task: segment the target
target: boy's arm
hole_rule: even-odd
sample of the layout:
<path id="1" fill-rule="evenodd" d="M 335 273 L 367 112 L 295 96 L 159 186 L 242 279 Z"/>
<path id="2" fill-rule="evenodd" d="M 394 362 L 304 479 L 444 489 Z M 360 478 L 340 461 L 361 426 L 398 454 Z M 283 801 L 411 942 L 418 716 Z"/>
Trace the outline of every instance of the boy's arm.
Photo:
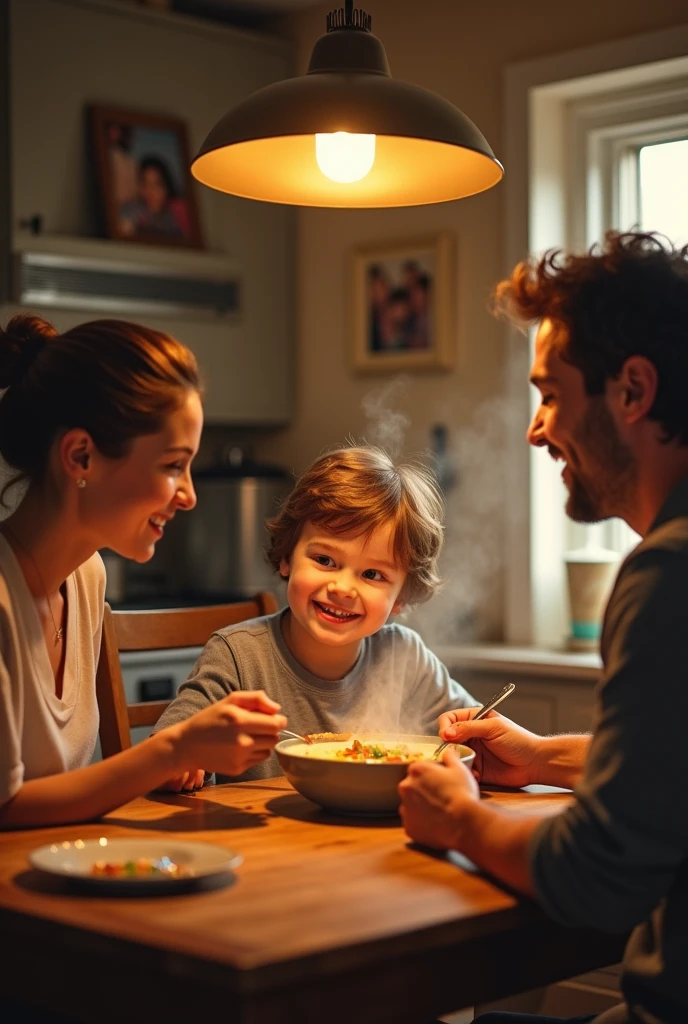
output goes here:
<path id="1" fill-rule="evenodd" d="M 223 637 L 213 634 L 206 644 L 189 676 L 180 686 L 177 695 L 160 717 L 153 731 L 155 733 L 169 726 L 178 724 L 210 705 L 236 691 L 241 689 L 238 668 L 231 649 Z M 212 773 L 206 772 L 201 765 L 189 765 L 183 774 L 169 779 L 158 788 L 176 792 L 193 791 L 212 779 Z"/>
<path id="2" fill-rule="evenodd" d="M 205 646 L 189 676 L 180 686 L 177 695 L 163 713 L 155 727 L 154 732 L 183 721 L 199 711 L 236 691 L 241 689 L 238 669 L 231 649 L 223 637 L 213 634 Z"/>

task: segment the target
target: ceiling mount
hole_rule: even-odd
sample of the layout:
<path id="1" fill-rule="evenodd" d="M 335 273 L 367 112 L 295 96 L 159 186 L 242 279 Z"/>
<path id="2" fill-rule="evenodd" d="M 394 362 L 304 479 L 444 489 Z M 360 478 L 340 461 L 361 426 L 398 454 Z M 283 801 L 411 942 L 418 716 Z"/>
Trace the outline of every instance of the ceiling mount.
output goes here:
<path id="1" fill-rule="evenodd" d="M 362 32 L 370 32 L 373 18 L 360 7 L 353 7 L 353 0 L 346 0 L 344 7 L 338 7 L 328 14 L 328 32 L 335 32 L 339 29 L 358 29 Z"/>
<path id="2" fill-rule="evenodd" d="M 344 8 L 338 8 L 327 15 L 326 27 L 328 32 L 334 31 L 340 29 L 356 29 L 371 32 L 372 17 L 360 8 L 356 9 L 353 8 L 353 0 L 346 0 Z"/>

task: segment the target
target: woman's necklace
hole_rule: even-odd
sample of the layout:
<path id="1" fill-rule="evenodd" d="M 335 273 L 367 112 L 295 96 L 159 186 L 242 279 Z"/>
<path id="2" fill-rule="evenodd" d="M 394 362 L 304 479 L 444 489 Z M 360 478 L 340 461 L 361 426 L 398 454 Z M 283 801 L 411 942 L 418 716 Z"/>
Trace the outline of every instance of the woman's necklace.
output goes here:
<path id="1" fill-rule="evenodd" d="M 2 527 L 14 540 L 28 557 L 33 565 L 37 574 L 45 595 L 53 625 L 56 645 L 62 641 L 64 632 L 62 627 L 58 628 L 53 613 L 52 608 L 48 594 L 42 575 L 36 562 L 32 554 L 19 539 L 9 525 L 5 522 Z"/>

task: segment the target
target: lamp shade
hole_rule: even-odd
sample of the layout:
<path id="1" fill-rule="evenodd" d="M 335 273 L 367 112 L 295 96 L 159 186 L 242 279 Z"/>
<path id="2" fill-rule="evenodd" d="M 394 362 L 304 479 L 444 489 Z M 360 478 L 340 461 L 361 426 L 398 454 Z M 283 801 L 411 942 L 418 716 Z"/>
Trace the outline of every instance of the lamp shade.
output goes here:
<path id="1" fill-rule="evenodd" d="M 348 5 L 328 16 L 328 33 L 317 40 L 306 75 L 271 84 L 246 98 L 223 117 L 210 132 L 190 167 L 195 178 L 211 188 L 248 198 L 286 204 L 321 207 L 372 208 L 421 205 L 457 199 L 486 190 L 501 180 L 504 171 L 481 132 L 457 107 L 430 91 L 392 79 L 382 43 L 370 32 L 370 17 Z M 343 132 L 345 145 L 351 136 L 374 137 L 374 157 L 370 170 L 356 181 L 333 180 L 323 172 L 316 156 L 316 137 L 330 137 Z"/>

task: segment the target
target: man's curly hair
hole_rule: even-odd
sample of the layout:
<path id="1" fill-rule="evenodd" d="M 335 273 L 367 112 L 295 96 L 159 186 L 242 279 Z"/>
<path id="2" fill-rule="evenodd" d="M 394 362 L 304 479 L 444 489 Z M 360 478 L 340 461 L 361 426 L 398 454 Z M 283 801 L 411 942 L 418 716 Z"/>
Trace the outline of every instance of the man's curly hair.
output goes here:
<path id="1" fill-rule="evenodd" d="M 540 259 L 533 257 L 518 264 L 509 278 L 497 285 L 494 296 L 495 311 L 524 326 L 546 318 L 565 330 L 560 356 L 582 372 L 588 395 L 603 394 L 608 380 L 617 378 L 629 356 L 641 355 L 653 363 L 658 373 L 658 389 L 649 417 L 661 424 L 666 442 L 677 438 L 682 445 L 688 444 L 688 245 L 678 249 L 658 233 L 608 231 L 602 245 L 596 245 L 583 255 L 566 254 L 559 250 L 550 250 Z"/>

